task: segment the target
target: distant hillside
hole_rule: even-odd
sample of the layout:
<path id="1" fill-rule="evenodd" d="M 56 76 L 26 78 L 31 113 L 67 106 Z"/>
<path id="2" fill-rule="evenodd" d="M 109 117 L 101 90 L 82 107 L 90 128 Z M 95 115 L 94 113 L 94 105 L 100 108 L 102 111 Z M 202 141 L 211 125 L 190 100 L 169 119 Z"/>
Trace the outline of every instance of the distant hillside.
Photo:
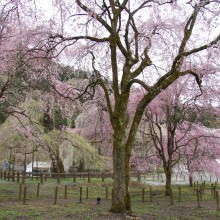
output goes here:
<path id="1" fill-rule="evenodd" d="M 74 130 L 66 128 L 65 131 L 54 128 L 45 132 L 45 128 L 42 122 L 45 112 L 45 107 L 48 103 L 44 104 L 44 93 L 36 90 L 28 95 L 25 102 L 19 106 L 27 112 L 25 112 L 33 122 L 32 124 L 26 116 L 17 115 L 18 118 L 11 116 L 10 115 L 0 127 L 1 149 L 0 160 L 4 160 L 6 159 L 14 163 L 22 165 L 24 162 L 24 157 L 25 145 L 26 147 L 27 163 L 31 162 L 33 149 L 35 152 L 34 154 L 35 160 L 46 161 L 50 162 L 54 157 L 57 163 L 61 160 L 62 165 L 65 171 L 68 171 L 71 166 L 83 170 L 102 170 L 107 169 L 108 165 L 112 163 L 110 159 L 99 155 L 96 149 L 83 138 L 73 132 Z"/>

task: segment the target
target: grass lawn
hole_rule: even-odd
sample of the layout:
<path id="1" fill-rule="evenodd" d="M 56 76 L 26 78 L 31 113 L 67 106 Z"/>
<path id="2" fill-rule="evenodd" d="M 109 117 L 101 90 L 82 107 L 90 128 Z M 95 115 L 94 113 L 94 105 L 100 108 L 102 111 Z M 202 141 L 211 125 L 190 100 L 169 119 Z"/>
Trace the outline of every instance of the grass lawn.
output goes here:
<path id="1" fill-rule="evenodd" d="M 153 187 L 146 184 L 132 181 L 130 187 L 133 214 L 130 217 L 128 213 L 120 214 L 114 214 L 109 212 L 111 201 L 112 179 L 109 178 L 102 182 L 101 178 L 91 178 L 91 183 L 85 178 L 77 178 L 76 183 L 70 178 L 62 179 L 58 185 L 56 179 L 48 178 L 43 184 L 39 184 L 40 180 L 28 178 L 25 182 L 26 190 L 26 199 L 24 202 L 24 186 L 19 183 L 6 180 L 0 179 L 0 219 L 11 220 L 41 220 L 46 219 L 60 220 L 64 219 L 87 220 L 139 219 L 156 220 L 177 220 L 181 219 L 196 220 L 202 219 L 207 220 L 216 220 L 220 219 L 220 211 L 216 211 L 216 202 L 213 198 L 210 188 L 210 184 L 206 184 L 204 192 L 202 195 L 201 208 L 198 207 L 196 191 L 188 186 L 181 186 L 181 200 L 180 195 L 179 186 L 173 186 L 174 205 L 171 205 L 171 197 L 164 197 L 164 187 L 158 186 Z M 101 198 L 100 204 L 97 204 L 97 197 Z M 80 198 L 80 187 L 82 190 L 82 201 Z M 55 194 L 57 188 L 57 198 L 55 201 Z M 150 188 L 153 195 L 150 198 Z M 19 199 L 19 192 L 22 188 L 21 194 Z"/>

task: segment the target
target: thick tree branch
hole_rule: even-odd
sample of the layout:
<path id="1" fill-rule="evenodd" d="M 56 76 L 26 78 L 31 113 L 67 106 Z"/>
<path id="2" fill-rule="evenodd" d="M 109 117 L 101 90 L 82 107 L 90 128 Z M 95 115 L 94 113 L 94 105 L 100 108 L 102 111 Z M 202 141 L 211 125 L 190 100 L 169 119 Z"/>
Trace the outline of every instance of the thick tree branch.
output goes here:
<path id="1" fill-rule="evenodd" d="M 150 91 L 151 87 L 146 84 L 141 80 L 137 79 L 132 79 L 129 84 L 130 88 L 132 85 L 132 84 L 136 83 L 140 85 L 148 92 Z"/>
<path id="2" fill-rule="evenodd" d="M 141 73 L 146 67 L 151 65 L 152 63 L 152 62 L 149 56 L 148 55 L 148 51 L 145 47 L 144 53 L 144 57 L 140 64 L 137 68 L 136 70 L 131 73 L 131 78 L 133 79 L 137 77 L 137 76 L 141 74 Z"/>
<path id="3" fill-rule="evenodd" d="M 82 36 L 66 37 L 62 36 L 64 35 L 58 34 L 54 34 L 56 35 L 51 35 L 50 34 L 49 39 L 57 39 L 57 38 L 61 39 L 61 42 L 68 41 L 83 40 L 88 40 L 98 42 L 108 42 L 109 40 L 109 38 L 98 38 L 90 36 L 82 35 Z"/>

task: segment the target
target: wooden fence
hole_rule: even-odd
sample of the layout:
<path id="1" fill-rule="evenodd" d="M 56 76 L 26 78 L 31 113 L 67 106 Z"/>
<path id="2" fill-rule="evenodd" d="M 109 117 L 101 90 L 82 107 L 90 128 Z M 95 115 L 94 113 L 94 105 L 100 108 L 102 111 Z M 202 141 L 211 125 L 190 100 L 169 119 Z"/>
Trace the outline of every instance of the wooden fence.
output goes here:
<path id="1" fill-rule="evenodd" d="M 82 203 L 82 201 L 90 199 L 97 200 L 97 204 L 101 204 L 101 198 L 108 201 L 112 196 L 112 184 L 105 184 L 107 179 L 112 179 L 113 177 L 112 173 L 100 173 L 96 172 L 76 173 L 35 173 L 5 172 L 0 172 L 0 179 L 14 182 L 17 186 L 17 199 L 24 204 L 33 200 L 47 199 L 54 204 L 59 204 L 60 199 L 65 200 L 69 198 L 74 198 L 76 202 Z M 169 200 L 170 204 L 173 205 L 190 201 L 195 201 L 198 208 L 203 207 L 207 200 L 215 202 L 216 210 L 220 211 L 220 207 L 218 182 L 212 183 L 201 182 L 197 181 L 194 184 L 189 193 L 184 190 L 187 186 L 176 186 L 171 190 Z M 165 198 L 165 194 L 164 189 L 147 185 L 143 188 L 131 188 L 131 199 L 143 203 L 151 203 L 160 201 Z M 101 185 L 96 192 L 89 184 L 96 180 L 94 180 L 95 177 L 97 182 Z M 141 173 L 131 173 L 131 177 L 136 178 L 136 181 L 140 181 L 141 177 Z M 82 181 L 87 182 L 89 186 L 81 186 Z"/>

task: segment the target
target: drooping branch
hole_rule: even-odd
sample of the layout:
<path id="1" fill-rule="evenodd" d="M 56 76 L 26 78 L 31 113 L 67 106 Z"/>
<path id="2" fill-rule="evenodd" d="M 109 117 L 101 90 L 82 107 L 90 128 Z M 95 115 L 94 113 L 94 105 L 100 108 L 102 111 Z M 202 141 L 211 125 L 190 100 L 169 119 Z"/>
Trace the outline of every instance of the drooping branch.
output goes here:
<path id="1" fill-rule="evenodd" d="M 78 89 L 70 87 L 65 90 L 64 92 L 60 92 L 56 87 L 55 85 L 51 85 L 51 86 L 53 89 L 59 96 L 69 100 L 73 101 L 73 102 L 79 99 L 85 95 L 86 94 L 87 94 L 91 97 L 93 97 L 95 92 L 95 89 L 94 88 L 97 84 L 97 80 L 95 81 L 93 81 L 86 86 L 83 91 L 81 91 Z M 76 90 L 78 94 L 74 97 L 71 97 L 72 93 L 72 90 Z M 89 92 L 89 89 L 92 89 L 92 93 Z"/>
<path id="2" fill-rule="evenodd" d="M 2 98 L 7 91 L 9 87 L 11 84 L 12 83 L 8 80 L 7 80 L 2 87 L 0 91 L 0 98 Z"/>
<path id="3" fill-rule="evenodd" d="M 83 3 L 79 0 L 76 0 L 77 5 L 82 9 L 89 14 L 90 14 L 105 27 L 108 32 L 111 33 L 112 30 L 108 23 L 100 16 L 92 10 L 87 7 L 86 5 L 82 4 Z"/>
<path id="4" fill-rule="evenodd" d="M 97 79 L 97 80 L 99 84 L 102 88 L 105 94 L 106 101 L 108 109 L 108 111 L 110 115 L 110 119 L 112 119 L 113 115 L 112 106 L 110 99 L 109 93 L 106 85 L 101 77 L 101 75 L 99 71 L 95 68 L 95 57 L 94 53 L 90 51 L 90 53 L 92 56 L 92 67 L 96 75 Z"/>

